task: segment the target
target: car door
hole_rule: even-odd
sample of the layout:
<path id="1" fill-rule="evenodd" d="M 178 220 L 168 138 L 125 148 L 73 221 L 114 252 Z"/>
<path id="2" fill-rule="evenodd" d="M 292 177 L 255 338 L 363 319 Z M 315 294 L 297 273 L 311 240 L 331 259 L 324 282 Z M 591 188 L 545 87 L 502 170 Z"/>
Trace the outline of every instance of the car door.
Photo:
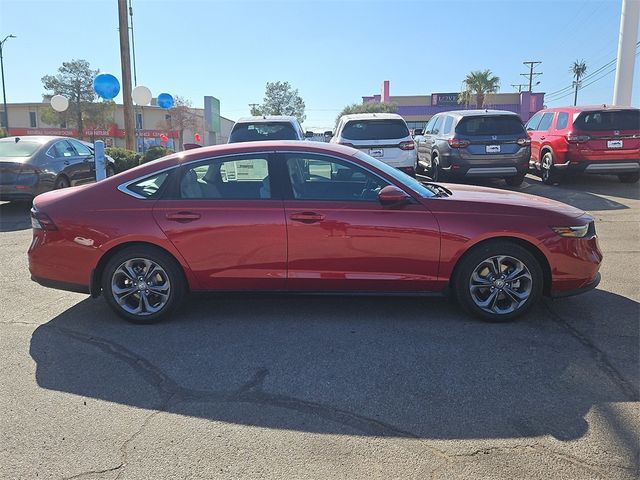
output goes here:
<path id="1" fill-rule="evenodd" d="M 282 198 L 271 188 L 270 161 L 267 153 L 255 153 L 248 155 L 227 156 L 189 163 L 181 167 L 172 193 L 157 202 L 153 211 L 154 217 L 169 239 L 184 258 L 204 290 L 281 290 L 285 288 L 286 272 L 286 229 Z"/>
<path id="2" fill-rule="evenodd" d="M 427 168 L 430 164 L 431 152 L 431 143 L 432 139 L 431 135 L 434 125 L 437 120 L 438 116 L 436 115 L 429 120 L 424 129 L 423 135 L 419 138 L 417 143 L 418 155 L 418 162 L 424 162 L 422 166 Z"/>
<path id="3" fill-rule="evenodd" d="M 78 156 L 78 169 L 77 173 L 78 177 L 78 183 L 84 184 L 94 182 L 95 180 L 95 158 L 91 149 L 82 143 L 74 139 L 69 139 L 68 142 L 72 144 Z"/>
<path id="4" fill-rule="evenodd" d="M 527 132 L 530 138 L 531 142 L 531 161 L 535 162 L 539 162 L 540 144 L 540 134 L 537 129 L 544 112 L 539 112 L 529 119 L 525 126 Z"/>
<path id="5" fill-rule="evenodd" d="M 82 184 L 83 173 L 82 172 L 83 167 L 81 159 L 72 145 L 66 140 L 59 140 L 51 145 L 45 154 L 53 160 L 52 164 L 53 168 L 57 175 L 62 175 L 66 176 L 71 186 Z"/>
<path id="6" fill-rule="evenodd" d="M 423 292 L 433 290 L 436 284 L 440 250 L 439 230 L 434 216 L 422 205 L 417 202 L 401 206 L 383 207 L 378 200 L 378 191 L 390 182 L 351 161 L 322 154 L 301 153 L 282 153 L 280 157 L 291 186 L 290 196 L 284 202 L 287 226 L 288 250 L 288 270 L 287 289 L 297 291 L 354 291 Z"/>

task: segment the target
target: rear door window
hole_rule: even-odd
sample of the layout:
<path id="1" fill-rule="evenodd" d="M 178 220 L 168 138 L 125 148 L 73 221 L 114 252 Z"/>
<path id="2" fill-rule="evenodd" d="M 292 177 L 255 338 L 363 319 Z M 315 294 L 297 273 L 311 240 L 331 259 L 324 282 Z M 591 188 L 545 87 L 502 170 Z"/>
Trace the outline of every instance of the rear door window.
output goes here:
<path id="1" fill-rule="evenodd" d="M 424 134 L 430 134 L 437 119 L 437 117 L 432 117 L 426 125 L 424 129 Z"/>
<path id="2" fill-rule="evenodd" d="M 464 118 L 459 122 L 455 130 L 457 134 L 473 136 L 477 135 L 481 136 L 492 135 L 515 135 L 524 133 L 524 128 L 522 123 L 518 117 L 514 115 L 489 115 L 485 116 L 472 116 Z"/>
<path id="3" fill-rule="evenodd" d="M 558 114 L 558 118 L 556 124 L 556 129 L 558 130 L 562 130 L 566 128 L 568 124 L 569 114 L 565 112 L 561 112 Z"/>
<path id="4" fill-rule="evenodd" d="M 443 130 L 443 134 L 448 135 L 452 133 L 453 119 L 454 118 L 450 116 L 446 116 L 445 119 Z"/>
<path id="5" fill-rule="evenodd" d="M 443 116 L 439 116 L 435 124 L 434 124 L 432 133 L 437 136 L 440 132 L 441 131 L 444 118 Z"/>
<path id="6" fill-rule="evenodd" d="M 254 123 L 237 123 L 233 128 L 229 141 L 231 143 L 255 141 L 278 140 L 299 140 L 299 135 L 291 123 L 287 122 L 256 122 Z"/>
<path id="7" fill-rule="evenodd" d="M 404 120 L 398 119 L 383 119 L 379 120 L 356 120 L 348 122 L 345 126 L 342 133 L 342 138 L 349 140 L 375 140 L 398 139 L 404 138 L 410 135 L 408 128 Z"/>
<path id="8" fill-rule="evenodd" d="M 576 129 L 588 131 L 626 130 L 640 130 L 640 110 L 616 110 L 612 111 L 593 111 L 581 113 L 575 120 L 573 125 Z"/>
<path id="9" fill-rule="evenodd" d="M 553 120 L 554 114 L 553 112 L 548 112 L 543 115 L 539 125 L 537 129 L 539 131 L 548 131 L 550 128 Z"/>

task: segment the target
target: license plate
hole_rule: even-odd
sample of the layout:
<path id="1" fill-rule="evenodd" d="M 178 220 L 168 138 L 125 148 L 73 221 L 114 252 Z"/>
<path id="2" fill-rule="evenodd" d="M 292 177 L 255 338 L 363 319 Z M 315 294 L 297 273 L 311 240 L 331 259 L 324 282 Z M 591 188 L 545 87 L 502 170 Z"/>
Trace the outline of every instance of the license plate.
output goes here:
<path id="1" fill-rule="evenodd" d="M 370 149 L 369 151 L 369 155 L 376 158 L 379 158 L 384 156 L 384 149 Z"/>
<path id="2" fill-rule="evenodd" d="M 501 150 L 500 145 L 487 145 L 486 148 L 486 153 L 500 153 Z"/>
<path id="3" fill-rule="evenodd" d="M 622 148 L 623 148 L 623 141 L 621 140 L 611 140 L 607 141 L 607 147 L 611 149 Z"/>

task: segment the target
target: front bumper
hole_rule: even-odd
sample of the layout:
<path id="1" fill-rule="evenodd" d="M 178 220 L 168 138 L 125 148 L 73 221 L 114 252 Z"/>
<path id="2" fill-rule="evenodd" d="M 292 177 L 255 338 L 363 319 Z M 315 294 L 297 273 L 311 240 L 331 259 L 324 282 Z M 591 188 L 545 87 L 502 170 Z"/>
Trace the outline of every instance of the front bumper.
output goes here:
<path id="1" fill-rule="evenodd" d="M 587 292 L 596 288 L 599 284 L 601 280 L 601 274 L 602 273 L 598 272 L 593 280 L 588 283 L 582 287 L 571 290 L 555 292 L 551 292 L 551 298 L 560 298 L 578 295 Z"/>

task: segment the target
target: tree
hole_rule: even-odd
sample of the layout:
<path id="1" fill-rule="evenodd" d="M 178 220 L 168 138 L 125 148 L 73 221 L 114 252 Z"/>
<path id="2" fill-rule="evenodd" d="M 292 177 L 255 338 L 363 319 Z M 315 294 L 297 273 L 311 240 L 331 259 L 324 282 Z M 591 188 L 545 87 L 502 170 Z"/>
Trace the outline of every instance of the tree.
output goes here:
<path id="1" fill-rule="evenodd" d="M 74 60 L 67 62 L 63 62 L 56 75 L 45 75 L 42 79 L 44 88 L 47 92 L 43 96 L 45 97 L 58 94 L 63 95 L 69 99 L 69 110 L 61 115 L 57 115 L 47 120 L 57 119 L 59 123 L 66 123 L 77 128 L 81 137 L 83 135 L 84 123 L 84 118 L 87 113 L 92 110 L 91 104 L 95 103 L 96 95 L 93 89 L 93 80 L 99 74 L 99 70 L 92 70 L 89 63 L 85 60 Z M 44 115 L 53 116 L 48 113 Z"/>
<path id="2" fill-rule="evenodd" d="M 202 121 L 202 117 L 199 117 L 192 108 L 192 104 L 189 100 L 179 96 L 174 96 L 174 104 L 172 108 L 168 110 L 169 119 L 163 121 L 157 126 L 168 131 L 179 131 L 179 144 L 178 148 L 182 150 L 184 143 L 184 130 L 191 130 L 195 132 L 201 129 Z"/>
<path id="3" fill-rule="evenodd" d="M 292 88 L 289 82 L 283 82 L 278 81 L 274 82 L 267 82 L 265 90 L 265 95 L 262 105 L 255 105 L 251 107 L 251 115 L 289 115 L 297 117 L 299 122 L 303 123 L 306 118 L 305 113 L 305 104 L 303 100 L 299 95 L 298 90 Z"/>
<path id="4" fill-rule="evenodd" d="M 337 117 L 336 120 L 336 127 L 339 120 L 343 115 L 361 113 L 397 113 L 397 104 L 393 103 L 377 102 L 370 102 L 368 103 L 357 104 L 352 104 L 345 107 L 343 109 Z"/>
<path id="5" fill-rule="evenodd" d="M 572 65 L 570 70 L 573 74 L 575 79 L 574 84 L 575 89 L 574 100 L 574 106 L 577 105 L 577 100 L 578 90 L 580 86 L 580 78 L 585 74 L 587 70 L 587 66 L 584 60 L 576 60 Z"/>
<path id="6" fill-rule="evenodd" d="M 493 75 L 491 71 L 488 69 L 470 72 L 463 81 L 464 85 L 464 89 L 459 98 L 459 103 L 468 105 L 473 95 L 475 95 L 477 108 L 483 108 L 485 97 L 487 93 L 498 93 L 500 80 L 499 77 Z"/>

